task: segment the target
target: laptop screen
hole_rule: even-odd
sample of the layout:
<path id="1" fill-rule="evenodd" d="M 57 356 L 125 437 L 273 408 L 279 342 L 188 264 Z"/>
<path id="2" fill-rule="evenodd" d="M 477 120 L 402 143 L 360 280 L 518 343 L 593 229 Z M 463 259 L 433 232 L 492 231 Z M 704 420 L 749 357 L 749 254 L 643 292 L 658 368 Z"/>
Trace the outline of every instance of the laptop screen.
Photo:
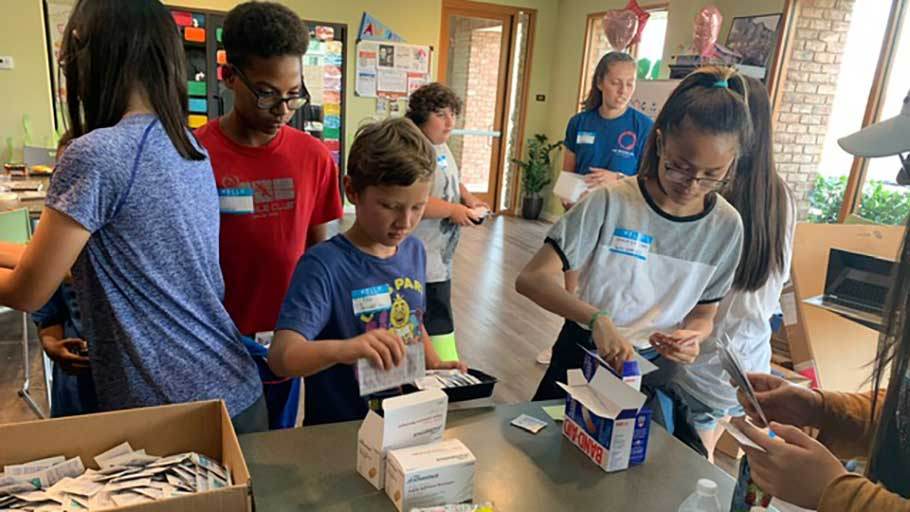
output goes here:
<path id="1" fill-rule="evenodd" d="M 825 295 L 834 299 L 870 308 L 880 312 L 884 309 L 885 303 L 893 280 L 892 271 L 894 262 L 884 259 L 837 249 L 830 249 L 825 288 Z"/>

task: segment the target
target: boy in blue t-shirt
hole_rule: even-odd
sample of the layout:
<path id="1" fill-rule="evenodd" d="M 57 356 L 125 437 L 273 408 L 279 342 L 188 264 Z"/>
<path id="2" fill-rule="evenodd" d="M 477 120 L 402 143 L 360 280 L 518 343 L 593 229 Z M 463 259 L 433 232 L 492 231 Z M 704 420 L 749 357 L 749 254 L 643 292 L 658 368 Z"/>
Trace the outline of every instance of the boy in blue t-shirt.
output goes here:
<path id="1" fill-rule="evenodd" d="M 426 256 L 421 241 L 408 236 L 419 223 L 426 205 L 436 164 L 434 148 L 413 123 L 404 117 L 364 126 L 359 130 L 348 159 L 345 192 L 356 209 L 356 220 L 348 231 L 310 249 L 298 263 L 282 307 L 268 357 L 269 366 L 278 376 L 304 376 L 306 392 L 304 425 L 311 425 L 360 419 L 368 412 L 368 401 L 360 396 L 355 367 L 359 359 L 368 360 L 376 369 L 389 370 L 404 364 L 422 364 L 416 361 L 406 361 L 407 345 L 422 344 L 427 369 L 466 368 L 461 362 L 441 362 L 423 326 Z"/>

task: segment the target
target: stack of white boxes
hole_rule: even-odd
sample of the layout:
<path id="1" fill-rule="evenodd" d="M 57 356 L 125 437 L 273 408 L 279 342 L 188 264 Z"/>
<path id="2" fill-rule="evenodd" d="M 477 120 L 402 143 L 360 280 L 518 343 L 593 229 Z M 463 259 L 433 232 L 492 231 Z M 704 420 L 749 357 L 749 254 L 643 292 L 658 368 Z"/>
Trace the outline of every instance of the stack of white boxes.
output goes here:
<path id="1" fill-rule="evenodd" d="M 360 428 L 358 438 L 357 471 L 378 489 L 384 489 L 400 511 L 407 511 L 412 508 L 457 503 L 472 500 L 475 460 L 470 450 L 457 440 L 442 441 L 446 418 L 448 397 L 438 388 L 383 400 L 383 415 L 370 411 Z"/>

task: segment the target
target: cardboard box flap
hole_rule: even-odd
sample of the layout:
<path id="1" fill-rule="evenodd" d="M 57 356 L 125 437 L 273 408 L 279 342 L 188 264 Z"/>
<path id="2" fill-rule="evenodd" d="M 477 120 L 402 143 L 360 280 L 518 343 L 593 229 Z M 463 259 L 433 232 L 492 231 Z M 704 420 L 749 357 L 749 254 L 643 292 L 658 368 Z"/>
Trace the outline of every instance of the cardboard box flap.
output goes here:
<path id="1" fill-rule="evenodd" d="M 383 400 L 383 416 L 380 429 L 381 437 L 377 444 L 384 450 L 413 444 L 417 442 L 429 442 L 441 439 L 445 426 L 447 413 L 448 397 L 444 392 L 438 389 L 431 389 Z"/>
<path id="2" fill-rule="evenodd" d="M 407 394 L 389 398 L 383 400 L 382 407 L 385 414 L 393 413 L 398 410 L 415 405 L 420 404 L 432 399 L 447 399 L 447 395 L 439 389 L 428 389 L 420 392 Z"/>
<path id="3" fill-rule="evenodd" d="M 381 448 L 383 433 L 383 419 L 375 412 L 370 410 L 359 429 L 359 439 L 365 444 L 371 447 Z"/>
<path id="4" fill-rule="evenodd" d="M 568 386 L 572 387 L 585 386 L 588 384 L 581 369 L 572 369 L 567 371 L 567 376 Z M 568 391 L 568 388 L 561 383 L 557 383 L 561 386 Z"/>
<path id="5" fill-rule="evenodd" d="M 638 364 L 640 374 L 643 376 L 658 370 L 657 366 L 649 360 L 639 354 L 638 351 L 633 351 L 633 358 Z M 602 366 L 610 369 L 610 365 L 598 354 L 594 351 L 589 350 L 582 346 L 583 350 L 592 357 Z"/>
<path id="6" fill-rule="evenodd" d="M 579 378 L 584 382 L 584 377 L 580 370 L 574 369 L 568 371 L 568 378 L 570 385 L 558 384 L 575 399 L 596 415 L 605 418 L 617 418 L 621 412 L 628 410 L 639 410 L 646 400 L 646 396 L 631 387 L 618 378 L 605 368 L 598 368 L 590 382 L 578 385 Z"/>

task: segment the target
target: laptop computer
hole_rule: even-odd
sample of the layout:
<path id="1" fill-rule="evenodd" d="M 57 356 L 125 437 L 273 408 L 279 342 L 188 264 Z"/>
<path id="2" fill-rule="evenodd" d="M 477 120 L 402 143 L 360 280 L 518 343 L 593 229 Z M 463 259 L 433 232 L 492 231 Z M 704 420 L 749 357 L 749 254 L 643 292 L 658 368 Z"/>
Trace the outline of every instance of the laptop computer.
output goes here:
<path id="1" fill-rule="evenodd" d="M 838 249 L 830 249 L 824 292 L 825 294 L 805 300 L 807 303 L 821 307 L 877 330 L 881 330 L 885 305 L 893 280 L 892 274 L 894 261 Z"/>

